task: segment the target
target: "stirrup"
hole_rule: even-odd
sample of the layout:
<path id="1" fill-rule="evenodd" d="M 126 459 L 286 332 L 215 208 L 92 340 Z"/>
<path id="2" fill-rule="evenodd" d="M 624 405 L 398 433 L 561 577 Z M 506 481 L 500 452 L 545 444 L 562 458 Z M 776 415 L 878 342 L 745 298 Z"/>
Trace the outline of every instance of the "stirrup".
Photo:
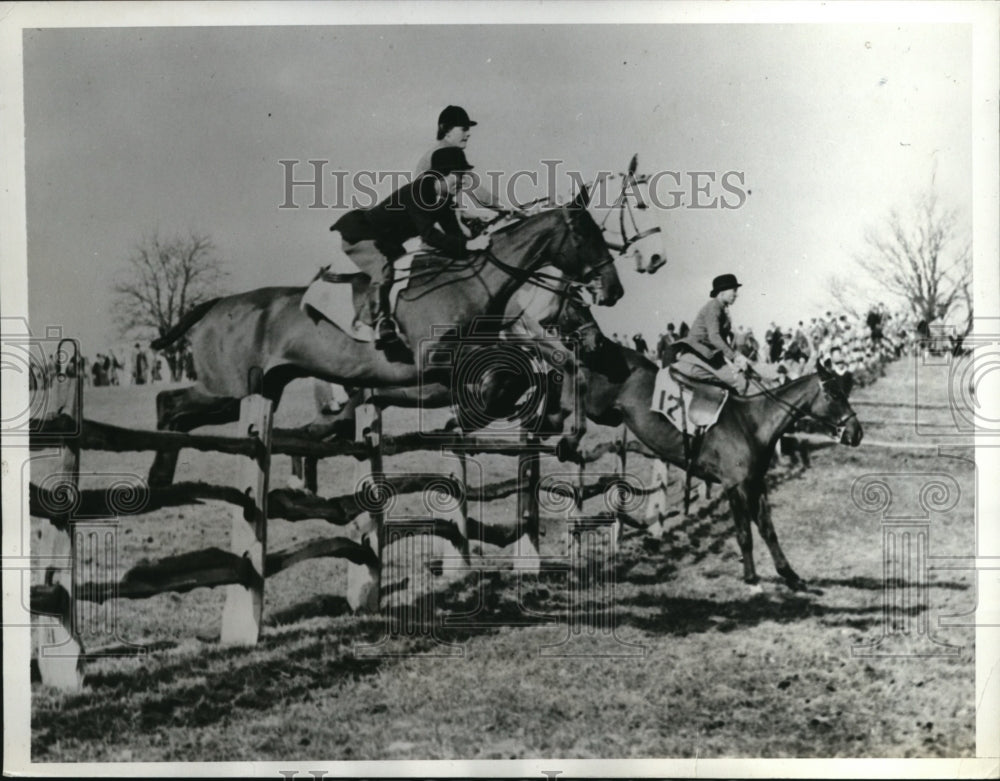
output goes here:
<path id="1" fill-rule="evenodd" d="M 376 337 L 374 344 L 376 349 L 381 350 L 388 346 L 396 344 L 400 341 L 398 330 L 395 322 L 392 317 L 384 316 L 377 320 L 375 325 Z"/>

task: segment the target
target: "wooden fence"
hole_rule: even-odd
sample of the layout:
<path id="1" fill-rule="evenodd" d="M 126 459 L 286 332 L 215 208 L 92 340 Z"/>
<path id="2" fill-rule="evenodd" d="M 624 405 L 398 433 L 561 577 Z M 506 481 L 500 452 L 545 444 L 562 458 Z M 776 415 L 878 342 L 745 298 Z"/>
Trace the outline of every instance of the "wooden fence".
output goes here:
<path id="1" fill-rule="evenodd" d="M 79 379 L 63 374 L 52 392 L 57 396 L 49 417 L 32 421 L 33 449 L 59 447 L 62 457 L 59 473 L 41 485 L 29 484 L 30 515 L 47 519 L 39 554 L 49 563 L 43 582 L 31 588 L 31 612 L 58 617 L 58 624 L 43 626 L 38 665 L 44 682 L 71 691 L 81 686 L 83 649 L 77 622 L 78 602 L 102 602 L 112 598 L 142 599 L 166 592 L 184 592 L 201 587 L 225 587 L 227 591 L 220 638 L 223 644 L 254 645 L 260 634 L 266 578 L 300 562 L 319 557 L 341 557 L 348 562 L 347 601 L 355 611 L 377 611 L 380 605 L 382 557 L 385 539 L 384 497 L 423 491 L 427 478 L 385 477 L 382 457 L 414 451 L 452 451 L 459 457 L 460 475 L 435 481 L 435 488 L 459 499 L 459 510 L 446 518 L 431 518 L 422 528 L 451 542 L 468 564 L 470 539 L 504 548 L 522 539 L 523 568 L 539 569 L 539 491 L 546 490 L 572 497 L 579 508 L 584 500 L 612 489 L 625 472 L 627 452 L 647 453 L 637 441 L 602 442 L 581 455 L 578 485 L 540 488 L 540 457 L 556 451 L 531 436 L 515 441 L 440 432 L 383 436 L 381 416 L 374 404 L 358 407 L 356 441 L 317 442 L 298 430 L 273 429 L 271 403 L 259 394 L 259 373 L 250 378 L 248 396 L 242 401 L 236 437 L 131 429 L 88 420 L 83 415 L 83 397 Z M 229 551 L 215 547 L 139 563 L 114 582 L 83 581 L 74 570 L 82 540 L 74 529 L 77 520 L 136 515 L 207 500 L 229 502 L 233 509 Z M 195 482 L 140 486 L 141 500 L 133 498 L 126 510 L 108 489 L 79 489 L 80 453 L 84 450 L 123 452 L 178 450 L 184 448 L 240 456 L 235 487 Z M 269 488 L 270 460 L 275 453 L 312 458 L 349 455 L 367 470 L 353 493 L 323 498 L 309 491 Z M 318 518 L 341 527 L 355 520 L 364 532 L 359 542 L 343 536 L 308 539 L 277 551 L 267 551 L 267 523 L 272 517 L 292 521 Z M 465 456 L 482 452 L 518 457 L 517 475 L 470 491 L 465 484 Z M 468 515 L 467 500 L 489 501 L 517 494 L 517 521 L 513 526 L 489 524 Z M 616 452 L 620 475 L 583 484 L 583 466 Z M 607 521 L 619 525 L 626 518 L 621 512 Z"/>

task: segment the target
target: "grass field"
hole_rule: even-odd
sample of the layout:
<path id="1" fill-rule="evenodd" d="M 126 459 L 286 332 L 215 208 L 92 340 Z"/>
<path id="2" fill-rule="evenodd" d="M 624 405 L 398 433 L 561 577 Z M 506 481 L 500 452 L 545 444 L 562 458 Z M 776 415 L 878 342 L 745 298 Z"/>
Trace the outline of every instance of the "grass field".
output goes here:
<path id="1" fill-rule="evenodd" d="M 349 616 L 345 601 L 345 567 L 339 560 L 311 560 L 267 580 L 264 637 L 254 649 L 221 648 L 217 641 L 224 591 L 205 589 L 116 604 L 116 642 L 143 643 L 148 655 L 88 660 L 85 691 L 66 696 L 33 684 L 32 751 L 35 761 L 337 760 L 568 757 L 961 757 L 975 754 L 974 633 L 970 627 L 938 627 L 939 618 L 967 614 L 976 607 L 972 572 L 931 569 L 925 599 L 917 599 L 909 617 L 928 619 L 937 640 L 957 649 L 949 656 L 915 656 L 945 649 L 921 634 L 902 635 L 883 615 L 883 524 L 880 514 L 861 511 L 850 496 L 855 480 L 875 474 L 891 487 L 895 515 L 920 515 L 920 488 L 936 473 L 953 477 L 960 491 L 953 509 L 929 515 L 930 560 L 975 554 L 974 468 L 968 443 L 952 451 L 834 447 L 816 451 L 809 469 L 781 464 L 770 481 L 774 522 L 786 554 L 812 591 L 794 594 L 779 581 L 759 537 L 754 542 L 761 587 L 745 586 L 727 506 L 717 501 L 701 502 L 690 518 L 673 517 L 668 535 L 658 542 L 631 531 L 614 551 L 571 567 L 566 529 L 554 521 L 543 528 L 541 576 L 520 575 L 496 548 L 475 559 L 473 573 L 432 575 L 424 561 L 450 553 L 441 540 L 428 541 L 417 558 L 400 550 L 389 551 L 388 579 L 408 583 L 392 602 L 428 586 L 433 597 L 407 609 L 427 617 L 409 632 L 387 637 L 387 618 Z M 118 529 L 118 567 L 121 572 L 141 560 L 229 543 L 230 506 L 208 502 L 124 519 Z M 853 397 L 868 402 L 945 404 L 947 367 L 920 367 L 905 359 L 888 367 L 886 377 Z M 84 411 L 89 418 L 151 429 L 156 387 L 87 389 Z M 880 419 L 914 419 L 912 409 L 857 406 L 868 440 L 921 444 L 932 442 L 912 425 L 880 425 Z M 83 487 L 107 485 L 109 473 L 145 473 L 152 456 L 89 452 L 82 456 Z M 236 457 L 184 452 L 176 479 L 231 483 Z M 342 530 L 319 521 L 270 523 L 268 547 Z M 321 494 L 334 496 L 352 488 L 354 461 L 339 459 L 320 464 Z M 454 468 L 444 457 L 421 453 L 386 459 L 388 472 L 438 472 Z M 478 460 L 469 477 L 489 482 L 513 476 L 513 460 L 497 456 Z M 278 426 L 309 418 L 309 388 L 298 386 L 277 416 Z M 494 523 L 514 520 L 514 497 L 470 511 Z M 416 429 L 416 412 L 389 410 L 385 426 L 390 433 Z M 851 650 L 877 640 L 887 631 L 883 656 L 860 656 Z M 272 488 L 289 478 L 288 458 L 274 458 Z M 651 470 L 647 461 L 630 456 L 629 468 L 645 480 Z M 588 480 L 616 466 L 611 456 L 587 471 Z M 950 423 L 949 412 L 921 412 L 934 424 Z M 618 432 L 596 428 L 587 439 L 606 440 Z M 545 461 L 543 476 L 564 468 Z M 41 458 L 35 466 L 39 476 L 52 462 Z M 399 513 L 420 510 L 403 502 Z M 600 510 L 599 496 L 586 509 Z M 911 571 L 907 587 L 921 579 Z"/>

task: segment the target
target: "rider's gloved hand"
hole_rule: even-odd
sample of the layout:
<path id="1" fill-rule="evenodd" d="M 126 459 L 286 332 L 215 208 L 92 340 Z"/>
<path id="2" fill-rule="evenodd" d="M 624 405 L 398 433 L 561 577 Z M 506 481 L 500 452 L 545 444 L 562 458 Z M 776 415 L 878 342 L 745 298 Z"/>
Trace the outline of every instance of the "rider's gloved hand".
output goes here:
<path id="1" fill-rule="evenodd" d="M 470 251 L 479 251 L 487 249 L 490 243 L 490 238 L 486 235 L 480 235 L 467 241 L 466 245 L 466 249 Z"/>
<path id="2" fill-rule="evenodd" d="M 732 363 L 736 366 L 738 370 L 744 371 L 749 367 L 749 362 L 746 356 L 738 352 L 733 358 Z"/>

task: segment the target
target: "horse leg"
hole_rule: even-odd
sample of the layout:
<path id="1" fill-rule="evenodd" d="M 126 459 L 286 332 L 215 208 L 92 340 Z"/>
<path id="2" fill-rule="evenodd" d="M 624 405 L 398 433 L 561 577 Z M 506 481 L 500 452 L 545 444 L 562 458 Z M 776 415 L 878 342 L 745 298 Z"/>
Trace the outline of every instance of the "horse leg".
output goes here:
<path id="1" fill-rule="evenodd" d="M 350 440 L 354 439 L 355 417 L 356 409 L 360 402 L 360 391 L 351 396 L 337 414 L 319 412 L 316 418 L 304 427 L 309 437 L 322 440 L 333 439 L 341 439 Z"/>
<path id="2" fill-rule="evenodd" d="M 240 399 L 211 396 L 194 386 L 187 388 L 163 391 L 157 394 L 157 430 L 187 432 L 200 426 L 228 423 L 239 419 Z M 149 472 L 148 481 L 150 485 L 167 486 L 173 482 L 179 450 L 157 451 Z"/>
<path id="3" fill-rule="evenodd" d="M 745 488 L 741 486 L 736 486 L 727 490 L 734 522 L 737 539 L 741 552 L 744 572 L 744 582 L 751 584 L 757 584 L 759 580 L 755 568 L 753 557 L 753 542 L 751 534 L 750 521 L 751 513 Z"/>
<path id="4" fill-rule="evenodd" d="M 780 546 L 772 523 L 769 503 L 764 490 L 760 489 L 749 494 L 751 515 L 763 539 L 767 545 L 773 560 L 777 573 L 783 578 L 790 589 L 797 591 L 806 589 L 805 583 L 791 567 Z"/>

